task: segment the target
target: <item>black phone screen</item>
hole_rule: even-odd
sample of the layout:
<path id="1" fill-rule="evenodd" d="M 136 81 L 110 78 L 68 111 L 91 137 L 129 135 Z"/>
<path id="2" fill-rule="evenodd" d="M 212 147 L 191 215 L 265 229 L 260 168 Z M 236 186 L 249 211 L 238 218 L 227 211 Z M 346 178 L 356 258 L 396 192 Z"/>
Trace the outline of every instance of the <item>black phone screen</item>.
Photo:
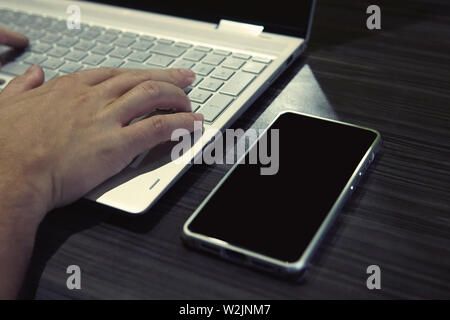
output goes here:
<path id="1" fill-rule="evenodd" d="M 230 244 L 286 262 L 294 262 L 299 259 L 326 217 L 364 156 L 377 138 L 376 132 L 366 129 L 292 113 L 283 113 L 273 124 L 267 132 L 268 150 L 274 139 L 271 134 L 271 129 L 278 129 L 279 138 L 278 159 L 278 169 L 275 175 L 261 175 L 261 167 L 268 167 L 262 164 L 250 164 L 248 158 L 237 166 L 188 226 L 190 231 L 224 241 Z M 260 148 L 260 141 L 253 148 Z"/>

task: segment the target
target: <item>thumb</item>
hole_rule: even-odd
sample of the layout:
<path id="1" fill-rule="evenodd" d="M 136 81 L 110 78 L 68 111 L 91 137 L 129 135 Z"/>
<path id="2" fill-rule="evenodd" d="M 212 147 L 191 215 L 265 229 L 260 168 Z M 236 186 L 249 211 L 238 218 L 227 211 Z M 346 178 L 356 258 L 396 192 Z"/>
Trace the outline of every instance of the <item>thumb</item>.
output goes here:
<path id="1" fill-rule="evenodd" d="M 30 90 L 39 86 L 44 82 L 44 73 L 41 67 L 37 66 L 38 65 L 33 65 L 23 74 L 11 80 L 7 86 L 2 90 L 1 94 L 1 98 L 13 96 L 26 91 Z"/>

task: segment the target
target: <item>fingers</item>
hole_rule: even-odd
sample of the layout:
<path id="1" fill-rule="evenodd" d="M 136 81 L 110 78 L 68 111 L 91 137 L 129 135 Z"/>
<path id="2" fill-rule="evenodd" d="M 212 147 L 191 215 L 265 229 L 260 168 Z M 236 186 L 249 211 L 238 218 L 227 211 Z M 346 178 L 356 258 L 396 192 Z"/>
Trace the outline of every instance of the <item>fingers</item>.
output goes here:
<path id="1" fill-rule="evenodd" d="M 184 88 L 193 82 L 195 78 L 195 73 L 188 69 L 143 70 L 117 69 L 121 71 L 114 76 L 98 84 L 97 87 L 99 91 L 103 92 L 111 98 L 120 96 L 133 88 L 142 82 L 151 80 L 156 81 L 162 81 L 170 83 L 180 88 Z"/>
<path id="2" fill-rule="evenodd" d="M 128 150 L 133 157 L 147 150 L 152 148 L 161 143 L 170 140 L 173 132 L 177 129 L 185 129 L 192 133 L 195 128 L 195 121 L 203 122 L 203 115 L 194 113 L 177 113 L 175 114 L 161 115 L 150 117 L 132 124 L 121 129 L 125 139 L 126 146 L 124 146 L 124 150 Z"/>
<path id="3" fill-rule="evenodd" d="M 190 84 L 195 79 L 195 75 L 191 70 L 169 69 L 161 70 L 157 69 L 140 70 L 120 68 L 102 68 L 84 70 L 76 73 L 78 78 L 84 83 L 93 86 L 98 85 L 103 90 L 122 90 L 122 94 L 138 84 L 139 83 L 146 80 L 153 80 L 170 82 L 180 87 L 184 87 Z M 116 95 L 120 96 L 121 94 Z"/>
<path id="4" fill-rule="evenodd" d="M 28 38 L 18 33 L 0 26 L 0 44 L 20 49 L 21 48 L 25 48 L 29 43 Z"/>
<path id="5" fill-rule="evenodd" d="M 102 68 L 97 68 L 84 70 L 79 72 L 74 73 L 79 80 L 85 84 L 93 86 L 119 74 L 123 72 L 119 69 L 115 68 L 104 67 L 100 67 Z"/>
<path id="6" fill-rule="evenodd" d="M 27 71 L 22 75 L 17 77 L 10 81 L 8 85 L 2 90 L 1 94 L 2 98 L 7 97 L 13 96 L 18 94 L 35 88 L 41 85 L 44 81 L 44 74 L 42 68 L 38 66 L 34 65 L 27 69 Z"/>
<path id="7" fill-rule="evenodd" d="M 168 82 L 156 81 L 151 80 L 149 81 L 144 81 L 114 101 L 109 107 L 115 119 L 119 121 L 122 125 L 126 125 L 135 118 L 142 116 L 158 109 L 167 109 L 179 112 L 184 112 L 191 111 L 191 107 L 190 102 L 183 90 Z"/>

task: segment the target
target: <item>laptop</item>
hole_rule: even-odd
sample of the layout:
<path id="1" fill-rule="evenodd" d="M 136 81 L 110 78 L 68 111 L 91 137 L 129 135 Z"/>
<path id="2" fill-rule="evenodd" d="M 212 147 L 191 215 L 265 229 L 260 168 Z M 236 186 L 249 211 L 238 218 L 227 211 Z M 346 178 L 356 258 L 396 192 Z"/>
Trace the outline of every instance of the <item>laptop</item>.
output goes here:
<path id="1" fill-rule="evenodd" d="M 16 76 L 22 74 L 32 63 L 43 66 L 46 81 L 58 76 L 86 69 L 105 66 L 110 67 L 147 69 L 168 68 L 191 68 L 196 74 L 196 81 L 185 90 L 191 100 L 193 111 L 204 114 L 204 137 L 197 140 L 189 152 L 182 156 L 195 159 L 214 136 L 208 136 L 208 128 L 223 130 L 230 126 L 306 48 L 310 33 L 316 0 L 300 0 L 295 2 L 284 0 L 274 2 L 254 1 L 201 1 L 193 0 L 180 2 L 166 1 L 115 1 L 111 0 L 91 1 L 34 0 L 21 1 L 0 0 L 0 24 L 26 35 L 30 40 L 30 45 L 24 52 L 8 54 L 0 73 L 0 79 L 4 80 L 0 89 Z M 193 161 L 171 161 L 170 150 L 172 145 L 169 141 L 139 156 L 125 169 L 90 192 L 86 198 L 131 214 L 145 213 L 191 165 Z M 72 25 L 77 22 L 79 16 L 79 28 L 68 28 L 68 18 Z"/>

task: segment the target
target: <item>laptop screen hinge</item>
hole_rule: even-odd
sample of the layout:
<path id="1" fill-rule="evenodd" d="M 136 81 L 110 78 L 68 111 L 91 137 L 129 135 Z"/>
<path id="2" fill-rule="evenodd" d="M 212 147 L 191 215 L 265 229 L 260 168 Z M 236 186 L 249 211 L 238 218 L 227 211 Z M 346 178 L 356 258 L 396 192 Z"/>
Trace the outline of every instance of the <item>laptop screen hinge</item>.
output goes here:
<path id="1" fill-rule="evenodd" d="M 221 19 L 218 25 L 217 24 L 217 29 L 225 31 L 238 33 L 242 34 L 243 33 L 254 36 L 258 36 L 264 29 L 264 26 L 250 24 L 232 21 L 224 19 Z"/>

